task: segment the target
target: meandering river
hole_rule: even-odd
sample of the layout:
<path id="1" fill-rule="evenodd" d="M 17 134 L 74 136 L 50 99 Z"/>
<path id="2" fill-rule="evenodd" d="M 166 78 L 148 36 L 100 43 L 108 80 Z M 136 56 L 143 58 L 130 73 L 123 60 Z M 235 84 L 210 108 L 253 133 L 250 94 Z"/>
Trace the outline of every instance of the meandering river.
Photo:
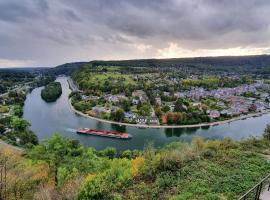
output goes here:
<path id="1" fill-rule="evenodd" d="M 142 129 L 134 127 L 128 127 L 108 124 L 80 116 L 71 110 L 68 100 L 68 96 L 71 92 L 67 81 L 67 77 L 60 77 L 55 80 L 61 83 L 63 92 L 60 98 L 56 102 L 48 103 L 42 100 L 40 95 L 42 87 L 34 89 L 27 97 L 24 107 L 24 116 L 22 116 L 32 124 L 31 128 L 38 136 L 39 140 L 49 139 L 56 131 L 65 137 L 78 140 L 85 146 L 91 146 L 99 150 L 109 146 L 114 147 L 119 150 L 132 149 L 143 149 L 147 143 L 151 142 L 156 146 L 160 146 L 175 141 L 190 141 L 195 136 L 200 136 L 206 139 L 217 139 L 227 137 L 237 140 L 250 137 L 251 136 L 260 136 L 268 123 L 270 122 L 270 113 L 259 117 L 236 121 L 230 123 L 205 128 L 182 128 L 172 129 L 164 128 L 158 129 L 148 128 Z M 132 140 L 123 140 L 93 136 L 79 135 L 76 133 L 76 129 L 81 127 L 87 127 L 95 129 L 115 131 L 126 132 L 133 135 Z"/>

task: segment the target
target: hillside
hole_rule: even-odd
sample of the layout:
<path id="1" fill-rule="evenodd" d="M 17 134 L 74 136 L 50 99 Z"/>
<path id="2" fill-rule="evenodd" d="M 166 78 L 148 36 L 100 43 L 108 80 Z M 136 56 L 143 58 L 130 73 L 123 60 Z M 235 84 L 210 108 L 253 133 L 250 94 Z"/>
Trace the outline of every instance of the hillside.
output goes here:
<path id="1" fill-rule="evenodd" d="M 119 66 L 142 67 L 183 67 L 206 68 L 214 70 L 222 70 L 226 71 L 233 70 L 255 71 L 259 70 L 260 71 L 270 66 L 270 55 L 255 55 L 253 56 L 232 56 L 210 57 L 205 57 L 183 58 L 159 59 L 149 59 L 129 60 L 107 61 L 95 61 L 89 62 L 94 66 L 102 65 L 111 66 Z"/>
<path id="2" fill-rule="evenodd" d="M 222 199 L 235 200 L 258 182 L 262 178 L 270 172 L 270 166 L 263 154 L 268 154 L 270 149 L 270 142 L 266 139 L 251 139 L 246 141 L 236 142 L 227 139 L 220 141 L 204 141 L 199 138 L 193 139 L 192 143 L 172 143 L 160 149 L 155 149 L 150 145 L 143 151 L 131 151 L 117 152 L 113 147 L 98 151 L 92 148 L 84 148 L 78 142 L 62 138 L 56 134 L 52 138 L 27 150 L 24 154 L 7 146 L 0 145 L 0 160 L 7 157 L 7 195 L 12 199 L 26 200 L 31 199 L 64 199 L 68 200 L 77 199 L 81 200 L 88 199 L 113 199 L 118 200 L 161 199 L 180 200 L 197 199 Z"/>
<path id="3" fill-rule="evenodd" d="M 55 76 L 62 75 L 69 75 L 77 69 L 81 67 L 83 65 L 88 63 L 86 62 L 75 62 L 73 63 L 69 63 L 63 64 L 52 68 L 46 69 L 48 70 L 44 73 L 47 75 L 51 75 L 49 76 L 53 75 Z"/>

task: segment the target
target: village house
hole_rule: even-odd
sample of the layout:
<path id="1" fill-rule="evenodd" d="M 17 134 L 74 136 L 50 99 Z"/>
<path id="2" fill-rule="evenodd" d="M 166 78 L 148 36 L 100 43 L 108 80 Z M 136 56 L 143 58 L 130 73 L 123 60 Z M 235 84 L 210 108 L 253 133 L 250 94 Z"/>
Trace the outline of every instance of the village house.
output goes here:
<path id="1" fill-rule="evenodd" d="M 92 96 L 82 95 L 82 100 L 86 101 L 97 100 L 101 98 L 97 96 Z"/>
<path id="2" fill-rule="evenodd" d="M 137 105 L 139 103 L 139 99 L 133 98 L 132 100 L 132 104 L 135 105 Z"/>
<path id="3" fill-rule="evenodd" d="M 136 123 L 139 124 L 146 124 L 147 123 L 147 119 L 143 116 L 139 116 L 136 120 Z"/>
<path id="4" fill-rule="evenodd" d="M 217 118 L 221 117 L 220 116 L 220 112 L 216 110 L 212 110 L 209 112 L 209 116 L 214 119 Z"/>
<path id="5" fill-rule="evenodd" d="M 161 106 L 162 104 L 161 98 L 160 97 L 156 97 L 158 98 L 155 98 L 155 101 L 157 105 Z"/>
<path id="6" fill-rule="evenodd" d="M 146 102 L 147 101 L 147 97 L 146 93 L 142 90 L 135 90 L 137 91 L 133 91 L 132 94 L 133 99 L 135 98 L 133 97 L 138 97 L 141 102 Z"/>
<path id="7" fill-rule="evenodd" d="M 151 117 L 148 119 L 148 123 L 151 124 L 155 124 L 155 125 L 159 124 L 159 119 L 156 117 Z"/>
<path id="8" fill-rule="evenodd" d="M 92 111 L 96 113 L 97 114 L 105 113 L 109 113 L 112 112 L 108 109 L 104 107 L 96 106 L 92 108 Z"/>
<path id="9" fill-rule="evenodd" d="M 131 112 L 125 112 L 125 118 L 127 121 L 132 122 L 134 119 L 135 121 L 136 115 Z"/>
<path id="10" fill-rule="evenodd" d="M 175 107 L 175 106 L 174 102 L 168 102 L 167 105 L 169 106 L 170 110 L 170 111 L 174 111 Z"/>
<path id="11" fill-rule="evenodd" d="M 169 92 L 163 92 L 163 95 L 167 97 L 171 95 L 170 94 Z"/>

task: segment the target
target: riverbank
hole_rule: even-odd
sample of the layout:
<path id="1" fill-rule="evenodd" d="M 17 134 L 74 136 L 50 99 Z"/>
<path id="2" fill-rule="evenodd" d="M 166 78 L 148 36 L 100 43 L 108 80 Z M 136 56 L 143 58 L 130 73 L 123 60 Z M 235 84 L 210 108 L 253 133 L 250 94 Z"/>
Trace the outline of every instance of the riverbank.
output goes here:
<path id="1" fill-rule="evenodd" d="M 270 113 L 270 110 L 268 110 L 261 112 L 257 113 L 253 113 L 246 115 L 244 115 L 237 117 L 232 118 L 227 120 L 214 122 L 206 123 L 195 124 L 187 125 L 151 125 L 137 124 L 133 124 L 121 122 L 117 122 L 109 120 L 102 119 L 90 116 L 75 109 L 71 103 L 71 99 L 69 99 L 69 104 L 72 111 L 82 116 L 101 122 L 118 125 L 121 126 L 127 126 L 141 128 L 194 128 L 214 126 L 218 125 L 225 124 L 235 121 L 247 119 L 253 117 L 257 117 L 266 114 Z"/>

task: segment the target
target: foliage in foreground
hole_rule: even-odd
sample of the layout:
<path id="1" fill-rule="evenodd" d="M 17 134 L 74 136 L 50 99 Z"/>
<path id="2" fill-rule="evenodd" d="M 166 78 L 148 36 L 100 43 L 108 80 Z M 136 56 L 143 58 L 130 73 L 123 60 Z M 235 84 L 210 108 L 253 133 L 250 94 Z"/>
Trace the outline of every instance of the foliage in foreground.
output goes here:
<path id="1" fill-rule="evenodd" d="M 235 199 L 253 186 L 270 171 L 270 166 L 263 155 L 269 153 L 270 143 L 268 139 L 251 139 L 239 142 L 235 142 L 228 139 L 220 141 L 204 141 L 199 138 L 195 138 L 191 144 L 185 143 L 172 143 L 160 149 L 155 149 L 150 145 L 142 151 L 130 151 L 118 152 L 111 147 L 101 151 L 97 151 L 92 148 L 84 148 L 75 141 L 64 139 L 56 134 L 53 138 L 31 149 L 27 153 L 27 157 L 34 163 L 44 163 L 49 167 L 48 180 L 51 180 L 50 187 L 37 188 L 34 194 L 37 199 L 41 199 L 44 195 L 53 199 L 156 199 Z"/>

